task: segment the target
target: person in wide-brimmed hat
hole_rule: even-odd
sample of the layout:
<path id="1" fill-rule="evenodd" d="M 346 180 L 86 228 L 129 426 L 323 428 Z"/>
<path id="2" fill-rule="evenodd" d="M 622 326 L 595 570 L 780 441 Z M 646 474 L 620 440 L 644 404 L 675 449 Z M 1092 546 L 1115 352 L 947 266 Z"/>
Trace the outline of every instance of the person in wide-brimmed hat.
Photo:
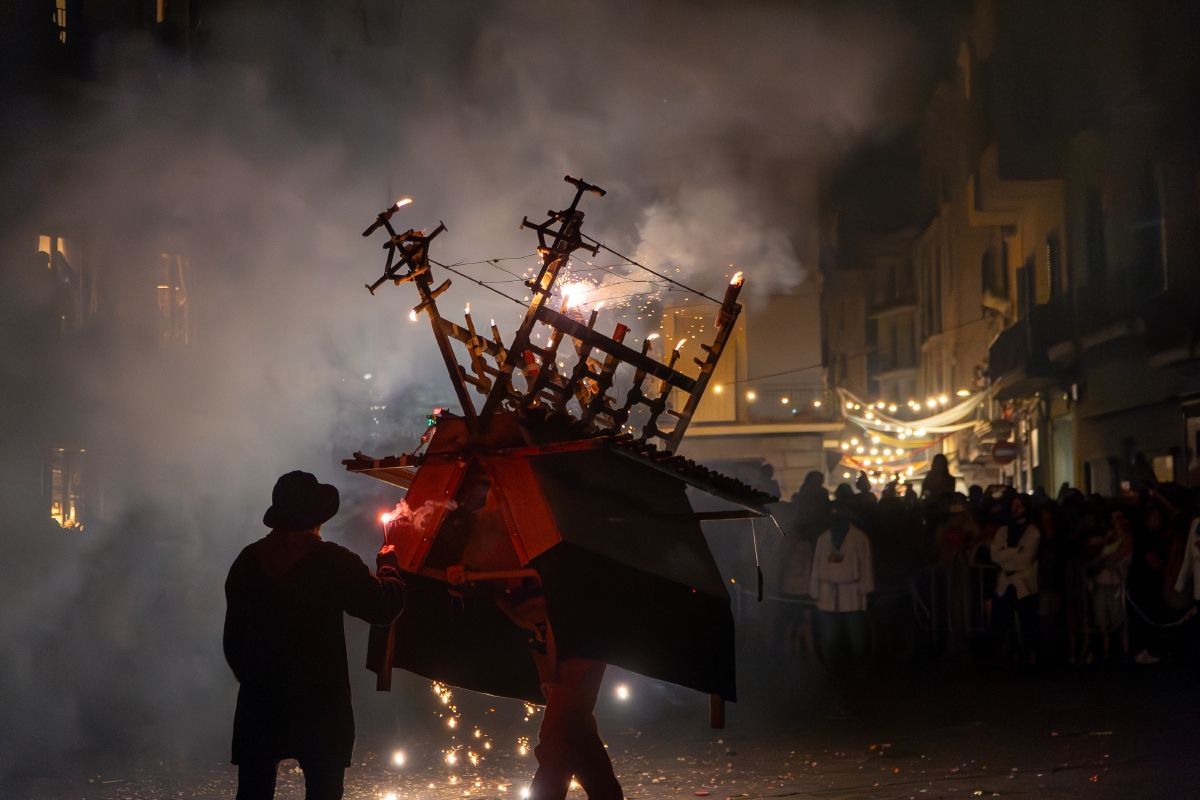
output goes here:
<path id="1" fill-rule="evenodd" d="M 296 758 L 304 772 L 309 800 L 337 800 L 343 797 L 344 770 L 350 763 L 354 739 L 354 728 L 344 636 L 343 614 L 348 613 L 373 624 L 390 624 L 403 608 L 404 590 L 390 545 L 379 552 L 377 576 L 353 552 L 320 538 L 320 527 L 339 511 L 339 490 L 306 472 L 294 471 L 279 477 L 263 520 L 271 533 L 243 549 L 231 568 L 225 586 L 227 604 L 224 634 L 225 655 L 240 684 L 234 724 L 232 762 L 239 767 L 237 800 L 273 798 L 278 761 Z"/>

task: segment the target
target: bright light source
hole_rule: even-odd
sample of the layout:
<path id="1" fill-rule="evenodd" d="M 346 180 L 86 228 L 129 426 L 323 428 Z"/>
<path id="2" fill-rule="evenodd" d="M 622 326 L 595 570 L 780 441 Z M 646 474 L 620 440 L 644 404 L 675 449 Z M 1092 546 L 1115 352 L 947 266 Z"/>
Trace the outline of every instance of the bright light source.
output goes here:
<path id="1" fill-rule="evenodd" d="M 402 750 L 396 750 L 392 756 L 392 764 L 398 767 L 403 767 L 406 763 L 406 753 Z"/>
<path id="2" fill-rule="evenodd" d="M 614 688 L 614 694 L 619 701 L 627 701 L 630 697 L 630 691 L 628 685 L 624 684 L 620 684 Z"/>
<path id="3" fill-rule="evenodd" d="M 410 197 L 406 197 L 400 199 L 396 201 L 395 206 L 396 208 L 400 208 L 408 205 L 412 203 L 413 199 Z"/>
<path id="4" fill-rule="evenodd" d="M 520 790 L 520 796 L 523 800 L 527 800 L 531 796 L 531 792 L 529 787 L 525 787 Z"/>
<path id="5" fill-rule="evenodd" d="M 970 390 L 966 389 L 960 389 L 955 393 L 959 397 L 969 397 L 971 394 Z"/>
<path id="6" fill-rule="evenodd" d="M 411 322 L 414 322 L 418 321 L 418 313 L 415 309 L 409 311 L 408 317 Z"/>
<path id="7" fill-rule="evenodd" d="M 714 394 L 721 394 L 723 391 L 723 386 L 720 384 L 715 384 L 713 388 Z"/>
<path id="8" fill-rule="evenodd" d="M 820 408 L 822 405 L 822 401 L 818 399 L 813 401 L 813 406 L 816 408 Z"/>
<path id="9" fill-rule="evenodd" d="M 372 379 L 374 374 L 370 373 L 366 373 L 363 375 L 363 379 L 368 381 Z"/>
<path id="10" fill-rule="evenodd" d="M 789 403 L 789 399 L 786 395 L 780 398 L 780 400 L 781 404 L 786 405 Z"/>
<path id="11" fill-rule="evenodd" d="M 752 402 L 757 399 L 757 395 L 754 390 L 750 390 L 746 392 L 746 400 Z"/>
<path id="12" fill-rule="evenodd" d="M 387 792 L 382 796 L 383 800 L 397 800 L 397 792 Z"/>

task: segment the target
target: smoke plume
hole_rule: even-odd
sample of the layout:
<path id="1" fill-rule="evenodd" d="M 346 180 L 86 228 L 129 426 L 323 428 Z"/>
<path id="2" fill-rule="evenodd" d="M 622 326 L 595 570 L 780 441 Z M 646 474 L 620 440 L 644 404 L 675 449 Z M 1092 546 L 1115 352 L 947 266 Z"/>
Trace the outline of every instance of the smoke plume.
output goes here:
<path id="1" fill-rule="evenodd" d="M 302 467 L 342 486 L 344 512 L 325 533 L 369 556 L 378 541 L 373 517 L 398 497 L 340 472 L 338 460 L 360 447 L 382 455 L 411 448 L 429 405 L 451 399 L 425 325 L 406 320 L 413 297 L 388 284 L 373 298 L 363 289 L 383 268 L 379 241 L 358 236 L 378 211 L 405 194 L 416 199 L 394 219 L 401 226 L 450 228 L 435 243 L 434 256 L 445 263 L 529 255 L 535 240 L 517 225 L 569 200 L 568 173 L 606 187 L 608 197 L 584 199 L 587 233 L 703 288 L 722 283 L 731 263 L 746 271 L 752 292 L 797 286 L 813 269 L 816 189 L 823 174 L 855 145 L 901 122 L 896 79 L 915 68 L 913 43 L 902 20 L 885 8 L 836 4 L 654 2 L 617 7 L 608 3 L 404 4 L 367 2 L 217 5 L 190 60 L 141 33 L 101 35 L 92 51 L 96 78 L 28 93 L 10 89 L 2 120 L 6 275 L 0 380 L 13 409 L 0 421 L 5 439 L 1 631 L 7 655 L 0 663 L 0 771 L 60 765 L 79 754 L 163 753 L 167 757 L 222 759 L 235 689 L 220 653 L 223 575 L 241 547 L 265 533 L 260 521 L 276 475 Z M 99 288 L 95 318 L 61 342 L 40 323 L 48 295 L 26 267 L 38 233 L 64 234 L 80 245 Z M 66 533 L 47 520 L 38 491 L 40 458 L 58 442 L 88 449 L 89 518 L 83 534 Z M 162 252 L 187 254 L 194 340 L 185 347 L 160 343 L 153 325 L 154 265 Z M 510 334 L 520 309 L 457 278 L 452 291 Z M 485 263 L 462 268 L 486 281 L 511 280 Z M 377 699 L 357 686 L 360 720 Z M 519 282 L 494 285 L 520 297 Z"/>

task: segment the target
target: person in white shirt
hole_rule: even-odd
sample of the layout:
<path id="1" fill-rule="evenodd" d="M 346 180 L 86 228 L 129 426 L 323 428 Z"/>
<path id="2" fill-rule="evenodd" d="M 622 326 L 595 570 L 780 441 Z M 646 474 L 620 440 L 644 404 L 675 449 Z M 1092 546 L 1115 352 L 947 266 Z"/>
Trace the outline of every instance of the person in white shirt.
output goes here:
<path id="1" fill-rule="evenodd" d="M 999 569 L 996 587 L 996 597 L 993 603 L 991 625 L 1001 653 L 1008 649 L 1016 621 L 1020 631 L 1017 653 L 1030 663 L 1036 662 L 1039 606 L 1038 589 L 1038 556 L 1041 534 L 1036 524 L 1028 520 L 1025 501 L 1019 494 L 1011 498 L 1008 523 L 997 530 L 990 547 L 991 560 Z"/>
<path id="2" fill-rule="evenodd" d="M 842 503 L 835 503 L 829 529 L 821 533 L 814 548 L 809 590 L 817 605 L 817 623 L 820 639 L 822 657 L 827 667 L 841 675 L 861 665 L 869 648 L 870 631 L 866 597 L 875 589 L 873 563 L 870 543 L 865 533 L 852 523 L 848 508 Z"/>

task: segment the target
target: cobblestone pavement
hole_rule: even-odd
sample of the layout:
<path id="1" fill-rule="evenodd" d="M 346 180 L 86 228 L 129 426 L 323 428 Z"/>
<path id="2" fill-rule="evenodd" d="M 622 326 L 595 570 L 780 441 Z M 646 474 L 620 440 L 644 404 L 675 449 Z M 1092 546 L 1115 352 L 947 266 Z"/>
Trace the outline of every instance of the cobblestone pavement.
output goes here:
<path id="1" fill-rule="evenodd" d="M 727 729 L 715 732 L 705 726 L 703 697 L 667 689 L 671 703 L 662 701 L 663 687 L 628 676 L 631 697 L 625 704 L 605 696 L 597 714 L 627 796 L 636 800 L 778 798 L 1200 798 L 1200 680 L 1182 672 L 1125 670 L 1087 675 L 979 675 L 893 680 L 849 691 L 836 703 L 824 692 L 777 692 L 763 685 L 730 710 Z M 363 748 L 389 738 L 377 730 L 360 732 L 360 762 L 346 774 L 348 800 L 519 799 L 534 767 L 531 753 L 520 754 L 521 737 L 535 738 L 537 713 L 526 721 L 519 703 L 480 711 L 479 700 L 454 700 L 462 704 L 454 731 L 448 728 L 450 714 L 433 707 L 426 723 L 405 725 L 403 750 Z M 120 800 L 172 798 L 233 798 L 236 783 L 233 768 L 219 762 L 168 764 L 153 761 L 139 766 L 111 765 L 85 775 L 32 776 L 3 791 L 4 800 Z M 289 761 L 280 770 L 279 799 L 303 798 L 302 775 Z"/>

